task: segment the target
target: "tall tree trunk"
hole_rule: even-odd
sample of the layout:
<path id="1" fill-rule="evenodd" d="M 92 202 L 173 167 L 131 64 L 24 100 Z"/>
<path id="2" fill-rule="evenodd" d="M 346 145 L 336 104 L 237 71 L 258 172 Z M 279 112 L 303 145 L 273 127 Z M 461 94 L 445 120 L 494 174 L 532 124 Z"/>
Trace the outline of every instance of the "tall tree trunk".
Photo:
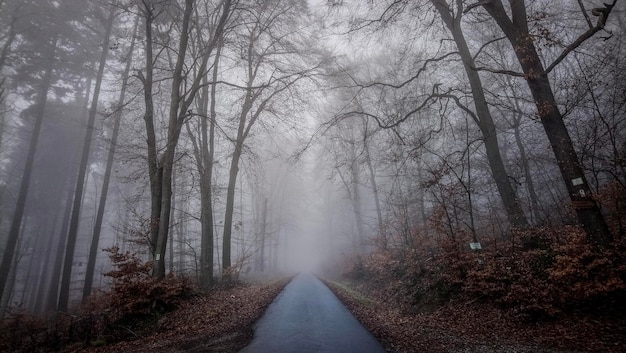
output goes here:
<path id="1" fill-rule="evenodd" d="M 71 217 L 66 246 L 64 264 L 59 297 L 59 311 L 67 311 L 69 301 L 72 267 L 80 217 L 81 205 L 84 190 L 85 178 L 87 173 L 90 150 L 98 104 L 99 96 L 103 78 L 109 47 L 109 41 L 112 29 L 115 12 L 114 8 L 111 7 L 105 26 L 105 34 L 103 40 L 94 90 L 87 123 L 82 153 L 79 167 Z"/>
<path id="2" fill-rule="evenodd" d="M 60 222 L 63 209 L 60 207 L 55 210 L 55 214 L 52 226 L 50 228 L 43 240 L 46 243 L 44 253 L 46 254 L 42 254 L 43 259 L 43 265 L 38 275 L 38 282 L 36 296 L 32 308 L 33 313 L 38 314 L 42 313 L 46 295 L 46 290 L 49 285 L 48 281 L 51 273 L 50 263 L 54 248 L 56 237 L 57 226 Z"/>
<path id="3" fill-rule="evenodd" d="M 178 54 L 173 74 L 170 99 L 169 119 L 167 133 L 167 143 L 163 154 L 160 159 L 160 168 L 162 168 L 161 183 L 161 202 L 155 253 L 153 272 L 153 277 L 160 279 L 164 278 L 165 274 L 165 258 L 170 225 L 170 220 L 172 197 L 172 183 L 175 153 L 184 119 L 187 114 L 186 103 L 180 102 L 184 98 L 184 93 L 181 93 L 181 86 L 184 80 L 183 74 L 189 39 L 189 29 L 195 0 L 186 0 L 183 14 L 181 34 L 178 50 Z M 200 70 L 201 72 L 205 70 L 206 64 Z"/>
<path id="4" fill-rule="evenodd" d="M 51 313 L 57 310 L 58 306 L 58 299 L 61 274 L 63 266 L 63 257 L 67 233 L 69 228 L 69 224 L 72 208 L 72 201 L 74 194 L 74 189 L 76 182 L 76 176 L 75 174 L 68 184 L 69 186 L 67 196 L 65 203 L 63 219 L 62 219 L 60 232 L 57 233 L 56 247 L 52 249 L 55 253 L 54 260 L 50 275 L 50 284 L 48 290 L 47 302 L 44 309 L 45 313 Z"/>
<path id="5" fill-rule="evenodd" d="M 229 172 L 229 179 L 227 188 L 227 192 L 222 249 L 222 262 L 223 276 L 224 280 L 229 281 L 231 272 L 231 248 L 232 226 L 234 211 L 234 206 L 235 192 L 239 167 L 239 162 L 242 155 L 244 142 L 249 131 L 260 111 L 257 111 L 258 114 L 254 114 L 248 123 L 247 117 L 252 107 L 253 102 L 257 95 L 253 94 L 252 87 L 254 77 L 250 66 L 249 67 L 248 88 L 239 118 L 239 122 L 236 139 Z M 253 65 L 249 62 L 248 64 Z"/>
<path id="6" fill-rule="evenodd" d="M 232 226 L 234 207 L 234 202 L 236 185 L 239 168 L 239 162 L 242 152 L 243 142 L 238 138 L 232 158 L 229 174 L 229 180 L 227 188 L 227 192 L 224 227 L 222 251 L 222 266 L 226 280 L 230 280 L 229 271 L 231 271 L 231 248 Z M 239 129 L 243 135 L 243 128 L 245 123 L 240 123 Z"/>
<path id="7" fill-rule="evenodd" d="M 261 240 L 259 259 L 259 270 L 261 273 L 265 272 L 266 265 L 265 262 L 265 249 L 267 245 L 266 243 L 267 235 L 267 208 L 268 200 L 266 196 L 263 202 L 262 213 L 260 218 L 261 224 L 260 230 Z"/>
<path id="8" fill-rule="evenodd" d="M 539 211 L 540 209 L 538 196 L 536 192 L 533 180 L 528 157 L 522 138 L 520 128 L 520 123 L 518 119 L 522 117 L 515 117 L 514 130 L 514 136 L 520 155 L 522 166 L 524 173 L 526 187 L 529 193 L 529 197 L 531 202 L 531 214 L 533 217 L 535 223 L 541 223 L 542 219 Z"/>
<path id="9" fill-rule="evenodd" d="M 177 242 L 178 242 L 178 266 L 179 271 L 183 271 L 185 267 L 186 259 L 186 235 L 185 237 L 186 230 L 185 213 L 185 209 L 186 201 L 181 197 L 179 197 L 177 206 L 178 210 L 178 219 L 176 227 L 177 228 L 178 236 Z M 196 266 L 196 279 L 198 275 L 197 272 L 197 263 Z M 194 252 L 194 263 L 195 261 L 195 250 Z M 171 250 L 173 251 L 173 247 Z"/>
<path id="10" fill-rule="evenodd" d="M 14 256 L 13 260 L 13 264 L 10 271 L 8 280 L 7 278 L 8 285 L 5 289 L 4 295 L 0 295 L 0 320 L 4 319 L 5 315 L 6 315 L 6 311 L 12 298 L 16 280 L 18 263 L 19 263 L 19 256 Z M 18 249 L 19 249 L 19 244 L 17 245 Z"/>
<path id="11" fill-rule="evenodd" d="M 363 143 L 364 145 L 365 159 L 369 174 L 374 198 L 376 211 L 377 219 L 378 236 L 382 238 L 383 244 L 382 243 L 383 249 L 387 249 L 387 235 L 385 231 L 384 226 L 381 206 L 378 188 L 376 180 L 376 175 L 374 170 L 369 147 L 368 139 L 367 130 L 365 130 Z"/>
<path id="12" fill-rule="evenodd" d="M 161 202 L 161 182 L 162 170 L 158 162 L 156 139 L 156 135 L 154 123 L 154 108 L 153 85 L 154 81 L 153 32 L 153 23 L 155 19 L 154 10 L 149 4 L 145 4 L 144 12 L 145 42 L 144 50 L 145 54 L 144 60 L 145 76 L 140 71 L 139 76 L 143 85 L 144 101 L 144 105 L 145 111 L 143 117 L 146 129 L 147 158 L 151 201 L 151 210 L 149 228 L 149 245 L 152 256 L 156 258 L 156 243 L 157 241 Z"/>
<path id="13" fill-rule="evenodd" d="M 446 0 L 431 0 L 451 33 L 458 49 L 466 75 L 470 84 L 476 113 L 472 117 L 481 131 L 489 165 L 510 224 L 518 227 L 527 226 L 528 222 L 505 168 L 498 143 L 496 126 L 491 115 L 482 84 L 479 73 L 475 70 L 474 59 L 469 49 L 461 28 L 461 19 L 462 13 L 458 13 L 453 18 Z"/>
<path id="14" fill-rule="evenodd" d="M 148 79 L 148 75 L 143 79 L 146 103 L 146 113 L 144 117 L 149 138 L 149 166 L 151 178 L 152 208 L 152 222 L 156 227 L 152 233 L 152 243 L 154 247 L 153 271 L 152 276 L 157 279 L 162 279 L 165 275 L 165 254 L 170 224 L 170 212 L 172 199 L 172 176 L 175 153 L 181 130 L 185 120 L 189 115 L 189 109 L 201 87 L 202 78 L 206 75 L 207 63 L 217 40 L 221 37 L 231 10 L 231 0 L 226 0 L 221 4 L 222 12 L 214 33 L 201 60 L 197 70 L 199 74 L 185 87 L 189 87 L 188 92 L 181 92 L 183 82 L 187 76 L 183 71 L 185 64 L 190 35 L 191 17 L 195 3 L 195 0 L 185 0 L 181 31 L 175 66 L 173 70 L 166 144 L 163 154 L 157 160 L 156 151 L 156 142 L 154 132 L 154 121 L 151 86 L 152 78 Z M 147 43 L 146 58 L 147 73 L 151 72 L 153 59 L 152 52 L 152 9 L 146 3 L 146 39 Z"/>
<path id="15" fill-rule="evenodd" d="M 177 178 L 178 174 L 175 169 L 173 173 L 172 184 L 172 202 L 174 207 L 171 208 L 170 215 L 173 225 L 174 230 L 178 230 L 179 239 L 183 235 L 180 227 L 177 227 L 177 222 L 182 222 L 182 217 L 176 220 L 175 210 L 177 207 Z M 169 274 L 174 272 L 174 233 L 169 238 Z M 182 272 L 182 267 L 179 262 L 178 270 Z M 181 206 L 182 206 L 182 202 L 179 201 Z M 182 250 L 180 246 L 178 250 Z M 182 216 L 181 212 L 179 215 Z M 182 242 L 180 245 L 182 246 Z"/>
<path id="16" fill-rule="evenodd" d="M 351 150 L 350 181 L 350 187 L 352 190 L 351 195 L 352 195 L 351 199 L 357 232 L 356 238 L 357 246 L 360 254 L 364 254 L 365 250 L 365 244 L 364 223 L 362 211 L 360 187 L 360 177 L 358 167 L 358 163 L 354 144 L 351 144 Z"/>
<path id="17" fill-rule="evenodd" d="M 500 0 L 487 2 L 482 5 L 493 18 L 505 34 L 512 46 L 522 69 L 536 106 L 540 120 L 547 135 L 578 220 L 583 227 L 591 243 L 602 246 L 608 244 L 612 238 L 611 234 L 598 205 L 595 201 L 579 160 L 572 141 L 553 93 L 548 76 L 535 47 L 532 36 L 529 34 L 525 1 L 520 0 L 511 6 L 511 19 L 508 15 Z M 601 21 L 606 21 L 605 14 L 602 14 Z"/>
<path id="18" fill-rule="evenodd" d="M 31 175 L 34 163 L 37 146 L 43 121 L 48 92 L 52 81 L 53 68 L 58 40 L 58 34 L 55 34 L 50 44 L 46 58 L 47 65 L 37 94 L 37 102 L 35 108 L 34 123 L 23 172 L 21 177 L 20 186 L 12 221 L 0 268 L 0 297 L 2 295 L 9 279 L 9 274 L 13 260 L 22 224 Z"/>
<path id="19" fill-rule="evenodd" d="M 196 161 L 200 174 L 201 208 L 201 237 L 200 270 L 200 287 L 206 290 L 212 285 L 213 281 L 214 224 L 213 219 L 212 184 L 215 144 L 215 126 L 217 117 L 216 108 L 216 85 L 214 84 L 209 87 L 206 77 L 203 80 L 204 86 L 201 92 L 201 96 L 199 104 L 201 117 L 201 136 L 200 143 L 194 145 Z M 217 45 L 217 48 L 212 69 L 212 81 L 216 82 L 218 78 L 219 66 L 222 45 L 220 40 Z"/>
<path id="20" fill-rule="evenodd" d="M 133 55 L 138 24 L 137 19 L 133 28 L 130 47 L 126 59 L 127 60 L 123 75 L 122 85 L 116 108 L 117 110 L 114 115 L 114 124 L 110 142 L 101 193 L 95 221 L 86 270 L 86 275 L 83 290 L 83 301 L 91 294 L 98 247 L 106 204 L 111 175 L 119 132 L 120 125 L 128 82 Z M 115 10 L 110 9 L 112 16 Z"/>

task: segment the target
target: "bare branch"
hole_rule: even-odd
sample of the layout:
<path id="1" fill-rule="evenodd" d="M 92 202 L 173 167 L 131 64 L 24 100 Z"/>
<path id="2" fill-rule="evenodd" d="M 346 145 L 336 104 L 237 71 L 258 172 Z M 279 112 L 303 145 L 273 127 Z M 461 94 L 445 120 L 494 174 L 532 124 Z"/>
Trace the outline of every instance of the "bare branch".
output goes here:
<path id="1" fill-rule="evenodd" d="M 493 73 L 510 75 L 511 76 L 520 77 L 524 77 L 524 74 L 522 73 L 517 72 L 509 70 L 501 70 L 493 69 L 485 67 L 473 67 L 471 68 L 477 71 L 485 71 Z"/>
<path id="2" fill-rule="evenodd" d="M 480 126 L 480 121 L 478 117 L 474 112 L 461 102 L 459 98 L 455 95 L 448 93 L 445 93 L 441 94 L 437 94 L 434 96 L 441 98 L 445 98 L 452 99 L 459 108 L 467 113 L 476 123 L 476 124 Z"/>
<path id="3" fill-rule="evenodd" d="M 404 0 L 394 0 L 383 12 L 379 17 L 374 19 L 364 20 L 361 24 L 342 33 L 343 35 L 353 33 L 361 30 L 371 26 L 378 23 L 384 24 L 392 19 L 397 15 L 401 13 L 405 5 Z M 394 9 L 397 5 L 402 5 L 398 8 Z"/>
<path id="4" fill-rule="evenodd" d="M 506 36 L 502 36 L 504 37 L 500 37 L 492 39 L 493 40 L 488 41 L 481 46 L 473 56 L 472 60 L 476 60 L 476 59 L 483 49 L 487 47 L 487 46 L 491 44 L 507 38 Z"/>
<path id="5" fill-rule="evenodd" d="M 398 89 L 403 87 L 413 81 L 419 78 L 421 74 L 425 71 L 429 63 L 441 61 L 448 57 L 452 55 L 458 54 L 457 50 L 446 54 L 440 57 L 425 60 L 423 66 L 418 70 L 416 74 L 404 81 L 398 84 L 393 84 L 381 82 L 376 82 L 365 84 L 360 84 L 357 80 L 347 73 L 350 78 L 355 84 L 357 87 L 364 88 L 368 88 L 376 86 L 390 87 L 391 88 Z"/>
<path id="6" fill-rule="evenodd" d="M 577 38 L 573 43 L 566 47 L 556 60 L 551 64 L 548 67 L 545 71 L 546 74 L 552 70 L 570 53 L 580 46 L 584 42 L 598 32 L 604 29 L 607 20 L 609 15 L 617 0 L 614 0 L 612 4 L 604 4 L 605 8 L 595 8 L 591 11 L 594 16 L 598 16 L 598 20 L 595 26 L 591 28 Z"/>
<path id="7" fill-rule="evenodd" d="M 582 1 L 583 0 L 577 0 L 583 14 L 588 25 L 590 29 L 594 27 L 590 18 Z"/>
<path id="8" fill-rule="evenodd" d="M 480 6 L 487 5 L 493 1 L 491 0 L 482 0 L 468 6 L 467 6 L 463 12 L 463 13 L 467 13 L 473 9 Z"/>

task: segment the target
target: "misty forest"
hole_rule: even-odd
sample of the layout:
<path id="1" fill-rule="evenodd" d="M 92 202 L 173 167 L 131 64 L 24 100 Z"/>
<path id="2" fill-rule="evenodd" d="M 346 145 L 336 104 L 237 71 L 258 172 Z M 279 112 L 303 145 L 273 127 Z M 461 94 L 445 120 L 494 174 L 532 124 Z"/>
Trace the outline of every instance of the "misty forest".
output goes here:
<path id="1" fill-rule="evenodd" d="M 626 349 L 626 45 L 626 6 L 618 0 L 378 0 L 0 0 L 0 351 L 186 351 L 199 352 L 238 351 L 250 342 L 253 325 L 296 273 L 315 273 L 389 352 L 619 352 Z"/>

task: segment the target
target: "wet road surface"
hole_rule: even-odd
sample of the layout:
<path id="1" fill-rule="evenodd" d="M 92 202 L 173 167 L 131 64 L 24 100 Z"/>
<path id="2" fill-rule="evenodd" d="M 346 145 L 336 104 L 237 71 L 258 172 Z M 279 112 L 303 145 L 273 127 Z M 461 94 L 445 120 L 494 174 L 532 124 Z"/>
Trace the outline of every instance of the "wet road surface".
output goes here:
<path id="1" fill-rule="evenodd" d="M 264 315 L 255 326 L 255 332 L 253 340 L 250 344 L 239 353 L 380 353 L 386 352 L 380 344 L 358 321 L 323 283 L 311 274 L 299 274 L 290 282 L 269 307 Z"/>

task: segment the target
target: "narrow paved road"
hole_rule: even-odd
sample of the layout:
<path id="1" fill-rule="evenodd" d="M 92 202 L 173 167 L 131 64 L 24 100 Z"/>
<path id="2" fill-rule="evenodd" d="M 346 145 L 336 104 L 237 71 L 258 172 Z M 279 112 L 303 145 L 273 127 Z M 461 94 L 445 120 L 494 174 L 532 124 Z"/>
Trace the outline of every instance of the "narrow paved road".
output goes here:
<path id="1" fill-rule="evenodd" d="M 250 345 L 243 349 L 240 353 L 356 353 L 381 353 L 386 352 L 378 341 L 368 332 L 325 285 L 314 276 L 309 274 L 298 274 L 286 287 L 271 305 L 256 326 L 253 340 Z"/>

